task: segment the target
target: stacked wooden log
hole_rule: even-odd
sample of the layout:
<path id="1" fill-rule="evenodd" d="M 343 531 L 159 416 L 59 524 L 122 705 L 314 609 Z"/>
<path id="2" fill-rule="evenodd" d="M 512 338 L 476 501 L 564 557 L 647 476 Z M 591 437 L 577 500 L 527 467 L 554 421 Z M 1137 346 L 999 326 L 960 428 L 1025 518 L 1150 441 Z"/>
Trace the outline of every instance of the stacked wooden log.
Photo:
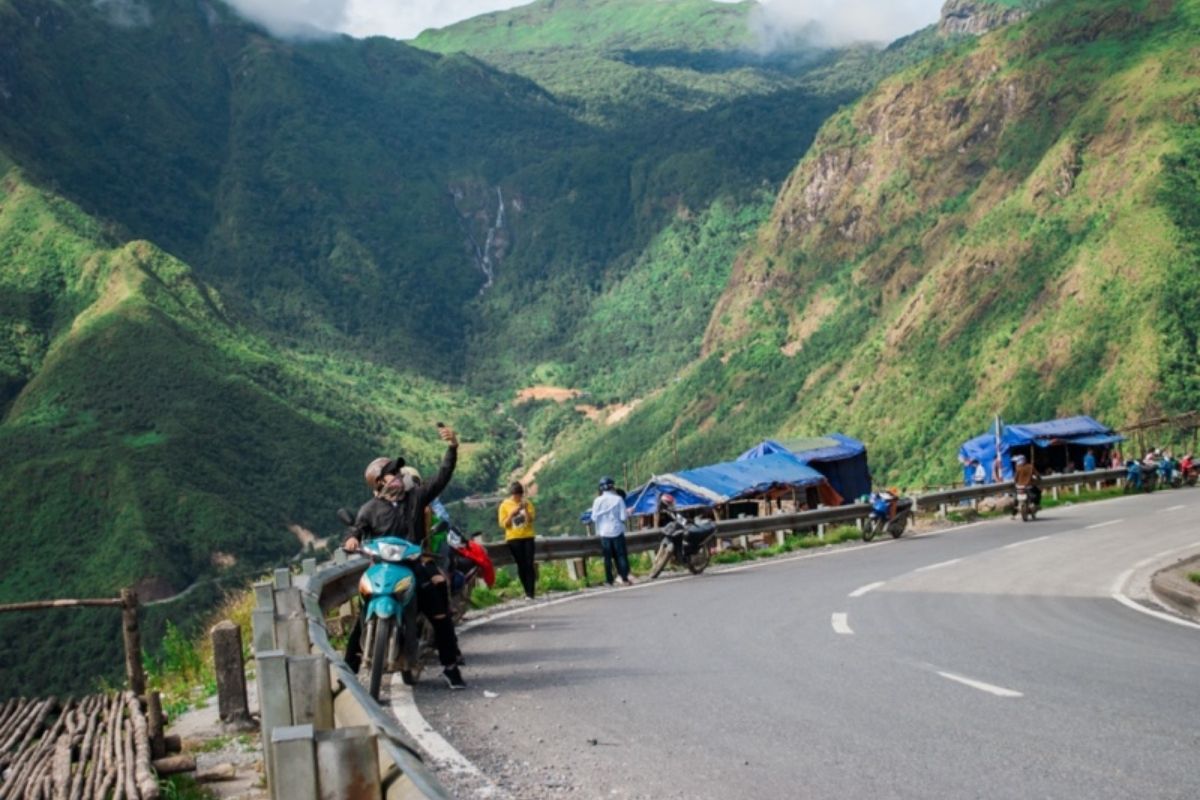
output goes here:
<path id="1" fill-rule="evenodd" d="M 151 764 L 152 752 L 146 717 L 137 698 L 130 692 L 119 694 L 94 696 L 61 702 L 54 698 L 43 700 L 12 699 L 0 705 L 0 800 L 78 800 L 110 797 L 116 800 L 157 800 L 161 792 Z"/>

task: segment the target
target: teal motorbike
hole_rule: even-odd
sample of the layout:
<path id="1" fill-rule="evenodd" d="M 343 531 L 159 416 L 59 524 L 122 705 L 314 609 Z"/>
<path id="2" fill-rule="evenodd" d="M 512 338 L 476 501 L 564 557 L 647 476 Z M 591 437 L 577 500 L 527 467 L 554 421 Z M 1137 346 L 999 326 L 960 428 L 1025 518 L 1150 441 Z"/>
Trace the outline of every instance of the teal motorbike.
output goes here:
<path id="1" fill-rule="evenodd" d="M 369 693 L 378 700 L 384 672 L 399 671 L 405 684 L 414 685 L 418 680 L 422 667 L 422 642 L 430 638 L 427 621 L 417 611 L 416 593 L 417 587 L 416 577 L 408 564 L 420 560 L 422 549 L 404 539 L 393 537 L 380 537 L 363 542 L 358 550 L 372 562 L 359 580 L 359 590 L 364 606 L 363 650 L 369 671 Z"/>

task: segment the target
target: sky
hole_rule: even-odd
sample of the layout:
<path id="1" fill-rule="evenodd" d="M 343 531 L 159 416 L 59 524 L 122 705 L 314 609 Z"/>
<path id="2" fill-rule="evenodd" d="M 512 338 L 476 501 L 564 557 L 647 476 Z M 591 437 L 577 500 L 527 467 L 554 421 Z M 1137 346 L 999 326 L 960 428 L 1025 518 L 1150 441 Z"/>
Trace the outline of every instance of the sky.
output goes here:
<path id="1" fill-rule="evenodd" d="M 284 37 L 317 35 L 321 32 L 340 32 L 359 37 L 379 35 L 402 39 L 411 38 L 426 28 L 441 27 L 479 14 L 525 4 L 528 0 L 226 0 L 249 18 L 262 24 L 274 33 Z M 766 49 L 792 38 L 789 34 L 816 21 L 830 44 L 842 44 L 852 41 L 890 41 L 936 21 L 943 0 L 765 0 L 761 14 L 755 15 L 753 27 Z"/>

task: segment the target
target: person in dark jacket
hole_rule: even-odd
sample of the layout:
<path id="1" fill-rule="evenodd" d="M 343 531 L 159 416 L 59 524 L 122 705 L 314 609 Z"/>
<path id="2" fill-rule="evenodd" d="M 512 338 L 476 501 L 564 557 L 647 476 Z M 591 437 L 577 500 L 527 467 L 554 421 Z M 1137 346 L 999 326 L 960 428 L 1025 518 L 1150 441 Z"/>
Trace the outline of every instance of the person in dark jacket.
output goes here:
<path id="1" fill-rule="evenodd" d="M 420 546 L 425 538 L 426 510 L 449 483 L 456 465 L 458 442 L 453 429 L 439 426 L 439 435 L 449 446 L 437 473 L 428 483 L 415 480 L 412 472 L 405 472 L 403 459 L 377 458 L 368 465 L 364 477 L 374 496 L 359 509 L 354 527 L 342 546 L 348 553 L 357 551 L 361 542 L 378 537 L 388 536 L 401 538 Z M 418 584 L 417 595 L 418 610 L 427 617 L 432 627 L 444 678 L 451 689 L 464 689 L 466 685 L 459 670 L 462 659 L 449 609 L 448 594 L 444 575 L 432 564 L 417 562 L 410 564 Z M 363 619 L 361 615 L 347 643 L 346 664 L 356 673 L 361 664 Z"/>

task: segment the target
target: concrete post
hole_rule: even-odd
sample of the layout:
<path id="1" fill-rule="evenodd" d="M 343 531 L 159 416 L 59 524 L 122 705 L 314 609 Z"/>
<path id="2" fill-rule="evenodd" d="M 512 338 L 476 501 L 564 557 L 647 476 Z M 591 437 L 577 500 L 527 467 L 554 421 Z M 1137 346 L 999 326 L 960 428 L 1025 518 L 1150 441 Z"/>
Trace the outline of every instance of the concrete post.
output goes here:
<path id="1" fill-rule="evenodd" d="M 269 740 L 269 746 L 272 756 L 268 761 L 274 763 L 273 774 L 268 777 L 272 800 L 319 800 L 318 787 L 315 734 L 312 724 L 280 727 L 273 731 Z"/>
<path id="2" fill-rule="evenodd" d="M 302 561 L 302 574 L 305 576 L 311 576 L 315 574 L 316 570 L 316 558 L 307 558 Z"/>
<path id="3" fill-rule="evenodd" d="M 825 538 L 826 526 L 823 522 L 817 526 L 817 534 L 818 538 L 823 540 Z"/>
<path id="4" fill-rule="evenodd" d="M 213 660 L 217 686 L 219 719 L 225 724 L 239 729 L 252 725 L 248 701 L 242 643 L 242 633 L 240 627 L 231 621 L 223 620 L 211 629 L 210 634 L 213 650 Z"/>
<path id="5" fill-rule="evenodd" d="M 288 681 L 286 654 L 281 649 L 256 653 L 256 673 L 260 714 L 261 740 L 264 744 L 267 779 L 274 796 L 274 775 L 275 767 L 274 750 L 271 745 L 273 732 L 277 728 L 290 726 L 292 722 L 291 702 Z"/>
<path id="6" fill-rule="evenodd" d="M 259 610 L 269 610 L 274 612 L 275 608 L 274 591 L 274 584 L 268 581 L 254 583 L 254 589 L 256 604 L 255 608 Z"/>
<path id="7" fill-rule="evenodd" d="M 293 725 L 310 724 L 318 731 L 329 730 L 334 727 L 331 686 L 329 665 L 324 655 L 290 656 L 286 659 L 292 718 Z"/>
<path id="8" fill-rule="evenodd" d="M 288 589 L 291 585 L 291 574 L 290 569 L 283 567 L 274 569 L 274 583 L 275 589 L 279 590 Z"/>
<path id="9" fill-rule="evenodd" d="M 298 588 L 290 587 L 285 589 L 276 589 L 275 594 L 276 614 L 274 620 L 276 646 L 291 655 L 306 655 L 310 652 L 311 646 L 308 637 L 307 618 L 304 612 L 302 597 Z"/>
<path id="10" fill-rule="evenodd" d="M 252 612 L 252 621 L 253 631 L 252 646 L 255 653 L 274 650 L 278 647 L 275 637 L 275 614 L 273 610 L 267 609 L 257 609 Z"/>
<path id="11" fill-rule="evenodd" d="M 1051 488 L 1051 494 L 1054 500 L 1058 500 L 1060 496 L 1059 487 L 1055 486 Z"/>
<path id="12" fill-rule="evenodd" d="M 943 519 L 947 517 L 948 512 L 948 508 L 947 504 L 943 503 L 939 505 L 938 516 Z"/>
<path id="13" fill-rule="evenodd" d="M 785 542 L 787 532 L 783 530 L 775 531 L 775 538 L 777 546 L 783 546 Z"/>
<path id="14" fill-rule="evenodd" d="M 1073 491 L 1074 495 L 1079 496 L 1081 491 L 1081 486 L 1077 483 L 1073 485 Z"/>
<path id="15" fill-rule="evenodd" d="M 377 739 L 369 726 L 359 726 L 316 733 L 316 758 L 320 800 L 382 800 L 379 764 Z"/>

